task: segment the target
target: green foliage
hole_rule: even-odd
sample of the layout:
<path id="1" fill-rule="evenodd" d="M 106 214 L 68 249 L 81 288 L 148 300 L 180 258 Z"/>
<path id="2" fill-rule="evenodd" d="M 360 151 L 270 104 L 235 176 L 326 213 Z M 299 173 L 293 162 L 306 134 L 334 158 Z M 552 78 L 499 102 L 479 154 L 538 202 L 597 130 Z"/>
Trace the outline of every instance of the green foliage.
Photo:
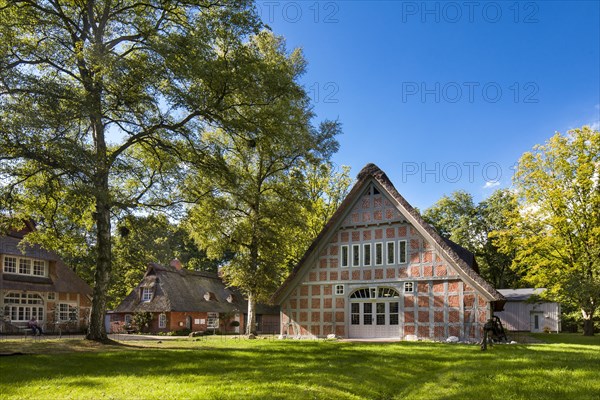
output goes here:
<path id="1" fill-rule="evenodd" d="M 494 238 L 494 231 L 506 229 L 509 223 L 506 214 L 516 208 L 516 200 L 513 194 L 507 190 L 497 190 L 490 197 L 475 205 L 471 195 L 463 191 L 458 191 L 443 197 L 434 205 L 424 211 L 423 218 L 435 227 L 441 235 L 464 247 L 476 255 L 482 276 L 497 288 L 519 287 L 520 283 L 520 277 L 510 268 L 514 254 L 501 252 Z"/>
<path id="2" fill-rule="evenodd" d="M 580 309 L 584 322 L 584 334 L 593 335 L 593 317 L 597 310 L 600 299 L 600 133 L 586 126 L 580 129 L 571 130 L 566 135 L 556 134 L 543 145 L 535 146 L 532 152 L 528 152 L 522 155 L 514 180 L 519 198 L 519 208 L 510 215 L 510 228 L 498 234 L 504 251 L 517 253 L 512 266 L 523 275 L 529 284 L 548 288 L 544 295 L 557 301 Z"/>

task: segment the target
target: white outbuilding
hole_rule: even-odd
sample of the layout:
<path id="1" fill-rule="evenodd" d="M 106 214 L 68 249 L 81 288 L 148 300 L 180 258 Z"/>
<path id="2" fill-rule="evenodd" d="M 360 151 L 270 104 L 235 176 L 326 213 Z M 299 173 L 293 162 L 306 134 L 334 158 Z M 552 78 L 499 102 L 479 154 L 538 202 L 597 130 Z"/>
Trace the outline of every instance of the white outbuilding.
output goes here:
<path id="1" fill-rule="evenodd" d="M 494 313 L 500 318 L 505 329 L 512 331 L 542 332 L 546 331 L 553 332 L 560 332 L 561 328 L 561 308 L 559 303 L 542 300 L 538 297 L 547 289 L 541 288 L 525 288 L 521 289 L 502 289 L 498 290 L 506 299 L 503 311 Z"/>

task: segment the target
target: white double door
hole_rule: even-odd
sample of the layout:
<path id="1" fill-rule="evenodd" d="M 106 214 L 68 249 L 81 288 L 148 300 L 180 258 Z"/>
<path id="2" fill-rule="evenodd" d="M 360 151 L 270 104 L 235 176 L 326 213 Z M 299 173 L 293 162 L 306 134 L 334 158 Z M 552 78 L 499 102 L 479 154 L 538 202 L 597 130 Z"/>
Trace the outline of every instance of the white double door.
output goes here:
<path id="1" fill-rule="evenodd" d="M 400 326 L 399 303 L 397 298 L 392 301 L 371 300 L 363 301 L 357 301 L 355 300 L 350 302 L 350 313 L 349 338 L 396 338 L 400 337 Z"/>

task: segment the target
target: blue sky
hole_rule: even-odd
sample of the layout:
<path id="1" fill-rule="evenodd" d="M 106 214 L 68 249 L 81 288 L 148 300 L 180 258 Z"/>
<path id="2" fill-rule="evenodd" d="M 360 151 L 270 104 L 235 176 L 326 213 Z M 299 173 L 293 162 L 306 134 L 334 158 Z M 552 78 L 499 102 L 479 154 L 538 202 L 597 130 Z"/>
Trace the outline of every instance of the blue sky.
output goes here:
<path id="1" fill-rule="evenodd" d="M 258 1 L 261 16 L 274 32 L 285 37 L 289 48 L 301 47 L 310 65 L 302 81 L 312 98 L 318 119 L 339 119 L 344 127 L 340 151 L 333 157 L 336 165 L 350 165 L 354 177 L 366 163 L 373 162 L 386 172 L 399 191 L 412 205 L 423 209 L 429 207 L 443 195 L 462 189 L 472 193 L 476 201 L 482 200 L 498 188 L 510 186 L 513 166 L 521 154 L 554 134 L 587 124 L 594 124 L 597 130 L 600 119 L 600 1 L 427 1 Z"/>

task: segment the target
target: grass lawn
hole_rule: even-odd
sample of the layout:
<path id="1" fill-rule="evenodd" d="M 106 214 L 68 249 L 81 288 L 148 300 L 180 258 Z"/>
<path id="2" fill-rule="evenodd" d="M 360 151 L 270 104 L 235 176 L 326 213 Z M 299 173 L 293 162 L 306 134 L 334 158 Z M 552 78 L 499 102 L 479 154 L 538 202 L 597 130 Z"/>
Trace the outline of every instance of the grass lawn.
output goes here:
<path id="1" fill-rule="evenodd" d="M 0 399 L 246 399 L 503 399 L 600 399 L 600 336 L 582 344 L 581 336 L 539 335 L 542 340 L 548 336 L 561 343 L 526 345 L 497 345 L 482 353 L 477 345 L 447 344 L 416 342 L 382 343 L 351 343 L 347 342 L 254 340 L 211 338 L 200 341 L 185 339 L 176 341 L 124 342 L 119 345 L 104 346 L 77 340 L 0 340 L 0 352 L 19 351 L 27 354 L 0 357 Z"/>

